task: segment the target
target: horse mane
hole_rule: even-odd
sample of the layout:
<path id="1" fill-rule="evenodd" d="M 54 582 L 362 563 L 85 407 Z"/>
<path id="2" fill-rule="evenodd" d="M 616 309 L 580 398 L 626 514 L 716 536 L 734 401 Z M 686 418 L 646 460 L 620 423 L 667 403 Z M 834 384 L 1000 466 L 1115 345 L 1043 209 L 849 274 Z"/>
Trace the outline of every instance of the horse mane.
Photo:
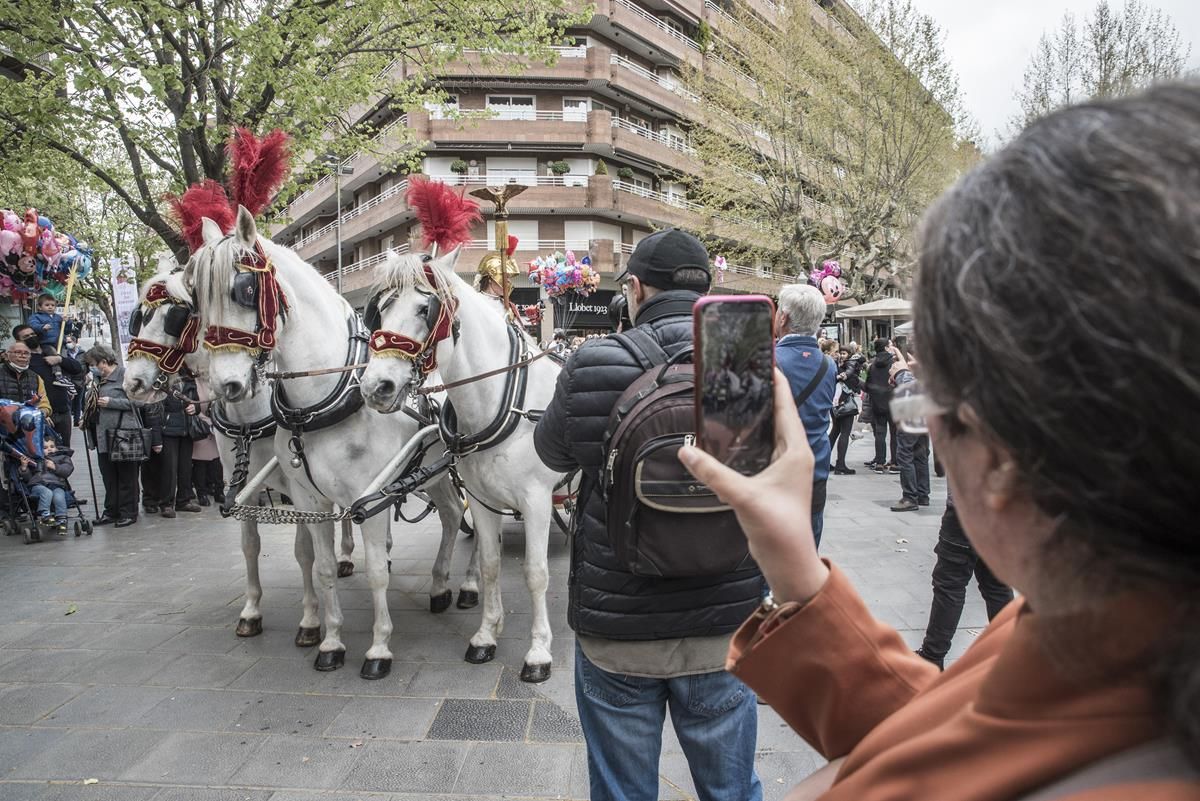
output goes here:
<path id="1" fill-rule="evenodd" d="M 402 254 L 390 252 L 384 262 L 376 271 L 375 291 L 384 290 L 396 290 L 402 292 L 413 290 L 429 293 L 434 292 L 438 289 L 431 284 L 425 272 L 425 254 L 416 253 Z M 443 287 L 439 294 L 444 297 L 454 295 L 449 287 Z"/>
<path id="2" fill-rule="evenodd" d="M 243 257 L 254 254 L 253 250 L 242 246 L 236 235 L 230 234 L 211 245 L 205 245 L 195 252 L 189 261 L 195 300 L 202 312 L 205 325 L 224 326 L 224 310 L 227 305 L 234 274 Z M 294 261 L 316 274 L 316 270 L 290 249 L 259 235 L 257 241 L 265 254 L 277 265 L 276 278 L 287 297 L 294 297 L 293 285 L 289 280 L 289 272 L 277 269 L 283 262 Z M 289 319 L 297 315 L 297 304 L 293 303 L 288 306 L 287 315 Z"/>
<path id="3" fill-rule="evenodd" d="M 180 269 L 178 264 L 173 257 L 161 257 L 157 264 L 157 271 L 142 286 L 139 292 L 139 300 L 144 303 L 147 295 L 153 286 L 164 285 L 170 296 L 188 303 L 192 302 L 191 292 L 187 288 L 184 278 L 184 271 Z"/>

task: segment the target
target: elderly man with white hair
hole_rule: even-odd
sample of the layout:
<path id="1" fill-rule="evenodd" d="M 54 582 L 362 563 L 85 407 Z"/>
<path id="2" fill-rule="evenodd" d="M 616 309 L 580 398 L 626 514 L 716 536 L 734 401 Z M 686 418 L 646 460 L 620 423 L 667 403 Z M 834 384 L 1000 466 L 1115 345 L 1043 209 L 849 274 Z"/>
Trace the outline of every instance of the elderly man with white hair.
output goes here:
<path id="1" fill-rule="evenodd" d="M 831 359 L 821 352 L 816 335 L 826 314 L 826 304 L 821 291 L 809 285 L 787 285 L 779 292 L 776 329 L 780 336 L 776 348 L 776 364 L 787 378 L 815 459 L 812 501 L 812 525 L 815 541 L 819 547 L 823 526 L 823 512 L 826 500 L 826 484 L 830 469 L 831 444 L 829 435 L 830 413 L 835 391 L 837 370 Z"/>

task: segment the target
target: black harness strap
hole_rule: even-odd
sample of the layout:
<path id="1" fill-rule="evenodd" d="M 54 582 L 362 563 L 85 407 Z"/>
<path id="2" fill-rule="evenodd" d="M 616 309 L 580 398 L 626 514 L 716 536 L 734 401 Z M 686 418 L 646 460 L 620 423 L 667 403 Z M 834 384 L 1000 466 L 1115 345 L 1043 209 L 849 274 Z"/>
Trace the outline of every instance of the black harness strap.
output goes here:
<path id="1" fill-rule="evenodd" d="M 528 365 L 506 373 L 505 387 L 500 408 L 491 422 L 479 432 L 469 435 L 461 435 L 457 428 L 457 416 L 452 404 L 448 399 L 443 406 L 439 418 L 440 433 L 449 453 L 459 456 L 486 450 L 499 444 L 512 434 L 522 419 L 532 419 L 539 413 L 522 411 L 528 384 Z M 523 361 L 524 339 L 511 323 L 508 327 L 510 346 L 510 365 Z"/>

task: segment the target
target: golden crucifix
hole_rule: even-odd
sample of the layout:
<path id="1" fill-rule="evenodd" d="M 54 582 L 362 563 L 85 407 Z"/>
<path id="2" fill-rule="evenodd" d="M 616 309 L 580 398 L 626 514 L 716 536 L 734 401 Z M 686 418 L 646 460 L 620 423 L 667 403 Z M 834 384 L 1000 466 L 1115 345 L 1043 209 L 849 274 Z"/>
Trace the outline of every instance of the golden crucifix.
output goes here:
<path id="1" fill-rule="evenodd" d="M 508 215 L 507 202 L 529 188 L 523 184 L 511 183 L 498 188 L 489 186 L 470 192 L 472 196 L 492 202 L 495 206 L 494 212 L 496 253 L 485 256 L 479 267 L 479 273 L 487 276 L 501 285 L 505 309 L 510 310 L 510 264 L 513 272 L 517 272 L 515 265 L 508 255 L 508 234 L 507 223 Z"/>

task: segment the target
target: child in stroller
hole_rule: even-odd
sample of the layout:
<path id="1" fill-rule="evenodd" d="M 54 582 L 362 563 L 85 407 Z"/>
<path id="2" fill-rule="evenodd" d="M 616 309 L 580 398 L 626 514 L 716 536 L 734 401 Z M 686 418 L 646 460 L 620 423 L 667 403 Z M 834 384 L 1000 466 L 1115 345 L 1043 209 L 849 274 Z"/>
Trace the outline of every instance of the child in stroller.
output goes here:
<path id="1" fill-rule="evenodd" d="M 70 488 L 66 478 L 73 472 L 72 451 L 68 448 L 59 449 L 55 437 L 49 436 L 43 440 L 43 456 L 42 460 L 28 459 L 23 460 L 19 469 L 20 478 L 28 488 L 30 496 L 37 500 L 37 511 L 38 521 L 44 529 L 55 528 L 60 535 L 65 535 L 67 528 L 68 493 Z"/>

